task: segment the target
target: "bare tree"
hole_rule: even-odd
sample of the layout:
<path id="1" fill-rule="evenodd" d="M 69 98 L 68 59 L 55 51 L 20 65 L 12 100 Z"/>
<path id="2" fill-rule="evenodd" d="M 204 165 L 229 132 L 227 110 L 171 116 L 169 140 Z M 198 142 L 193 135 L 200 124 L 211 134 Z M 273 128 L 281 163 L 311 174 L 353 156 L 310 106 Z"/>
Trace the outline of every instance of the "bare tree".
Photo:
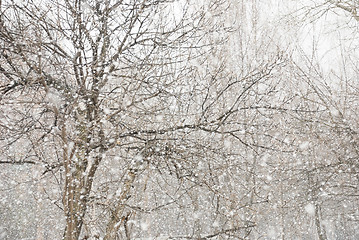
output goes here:
<path id="1" fill-rule="evenodd" d="M 216 55 L 232 26 L 222 22 L 220 17 L 227 5 L 219 0 L 194 5 L 189 1 L 146 0 L 114 1 L 83 1 L 53 0 L 23 3 L 10 0 L 1 2 L 2 15 L 0 35 L 1 53 L 0 65 L 1 79 L 1 129 L 3 138 L 0 143 L 4 153 L 1 164 L 34 164 L 42 167 L 42 175 L 50 175 L 62 190 L 58 193 L 47 195 L 63 210 L 66 222 L 63 238 L 68 240 L 97 236 L 89 226 L 97 225 L 105 239 L 115 239 L 120 235 L 128 239 L 132 238 L 131 229 L 137 228 L 129 220 L 142 217 L 147 213 L 168 211 L 167 206 L 172 205 L 181 214 L 180 209 L 192 202 L 194 212 L 202 212 L 198 203 L 211 203 L 196 192 L 199 188 L 211 198 L 212 203 L 208 205 L 211 211 L 219 213 L 221 221 L 215 223 L 217 227 L 204 229 L 199 217 L 183 216 L 184 222 L 193 223 L 192 236 L 189 229 L 183 229 L 186 238 L 211 238 L 224 235 L 246 237 L 254 223 L 237 213 L 249 203 L 235 207 L 236 197 L 227 197 L 232 190 L 223 186 L 227 178 L 220 178 L 227 170 L 220 167 L 223 161 L 216 160 L 222 157 L 238 169 L 233 153 L 227 153 L 218 145 L 213 147 L 213 141 L 219 141 L 221 136 L 227 135 L 246 147 L 264 149 L 269 147 L 243 135 L 243 126 L 247 126 L 246 134 L 255 134 L 256 123 L 242 122 L 242 111 L 258 113 L 258 108 L 276 109 L 267 105 L 255 106 L 263 101 L 265 95 L 274 93 L 273 88 L 268 87 L 261 97 L 253 97 L 258 91 L 256 86 L 271 79 L 285 60 L 281 54 L 274 54 L 269 59 L 253 64 L 239 73 L 227 71 L 225 61 Z M 219 62 L 209 64 L 210 57 L 215 57 Z M 231 179 L 238 178 L 234 168 Z M 138 232 L 148 229 L 145 223 Z"/>
<path id="2" fill-rule="evenodd" d="M 281 204 L 282 213 L 276 210 L 278 215 L 286 219 L 283 223 L 283 239 L 290 238 L 299 235 L 315 236 L 319 239 L 357 238 L 356 215 L 357 207 L 353 203 L 358 201 L 356 183 L 357 167 L 353 160 L 357 158 L 357 137 L 355 132 L 357 109 L 357 88 L 356 80 L 358 75 L 357 56 L 357 38 L 355 29 L 357 28 L 356 9 L 357 5 L 356 1 L 315 1 L 305 6 L 298 11 L 302 28 L 297 32 L 305 32 L 307 46 L 297 48 L 293 54 L 293 79 L 296 85 L 287 91 L 293 93 L 293 100 L 290 104 L 290 108 L 299 110 L 291 113 L 286 120 L 292 122 L 283 126 L 289 129 L 287 141 L 297 146 L 297 150 L 290 154 L 280 154 L 274 177 L 281 185 L 283 190 L 273 187 L 281 192 L 280 197 L 276 196 L 274 200 Z M 310 33 L 315 28 L 318 32 Z"/>

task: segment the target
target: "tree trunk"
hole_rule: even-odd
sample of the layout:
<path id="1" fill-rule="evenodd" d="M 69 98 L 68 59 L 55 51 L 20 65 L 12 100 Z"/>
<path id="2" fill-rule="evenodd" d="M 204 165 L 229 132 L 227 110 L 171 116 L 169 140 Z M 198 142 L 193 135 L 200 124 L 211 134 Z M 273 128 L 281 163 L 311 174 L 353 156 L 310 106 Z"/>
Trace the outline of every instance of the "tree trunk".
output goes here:
<path id="1" fill-rule="evenodd" d="M 128 173 L 127 178 L 124 184 L 124 189 L 121 195 L 118 200 L 117 205 L 114 211 L 112 212 L 110 221 L 107 225 L 106 232 L 106 236 L 105 234 L 104 240 L 114 240 L 116 237 L 117 232 L 121 225 L 124 220 L 123 212 L 125 208 L 125 204 L 124 206 L 125 201 L 129 198 L 130 194 L 131 188 L 136 177 L 136 170 L 134 169 L 130 169 Z"/>
<path id="2" fill-rule="evenodd" d="M 321 223 L 320 214 L 320 205 L 319 207 L 316 203 L 315 208 L 315 223 L 317 232 L 319 239 L 320 240 L 327 240 L 326 232 L 324 228 Z"/>
<path id="3" fill-rule="evenodd" d="M 62 139 L 64 144 L 63 149 L 63 158 L 66 177 L 63 196 L 63 202 L 66 219 L 66 227 L 63 235 L 63 239 L 68 240 L 78 240 L 80 236 L 84 218 L 86 211 L 89 197 L 92 187 L 93 180 L 97 169 L 102 159 L 102 155 L 105 150 L 104 146 L 101 146 L 98 153 L 93 157 L 91 154 L 93 150 L 89 147 L 91 139 L 91 135 L 87 124 L 92 120 L 89 113 L 85 111 L 78 111 L 78 124 L 75 129 L 78 131 L 77 140 L 71 150 L 67 138 L 66 126 L 64 122 L 62 124 Z M 100 128 L 95 135 L 95 137 L 99 137 L 103 142 L 103 132 Z M 93 114 L 97 118 L 97 112 Z M 91 155 L 93 160 L 89 160 Z"/>
<path id="4" fill-rule="evenodd" d="M 70 240 L 78 240 L 80 236 L 81 231 L 86 208 L 87 204 L 87 198 L 86 196 L 88 192 L 87 188 L 84 184 L 84 178 L 81 179 L 79 176 L 82 173 L 80 172 L 74 176 L 76 177 L 66 177 L 65 192 L 64 201 L 66 220 L 66 226 L 63 239 Z"/>
<path id="5" fill-rule="evenodd" d="M 65 166 L 66 172 L 66 179 L 63 199 L 64 209 L 66 217 L 66 227 L 64 232 L 63 239 L 68 240 L 78 240 L 80 236 L 81 231 L 91 189 L 95 173 L 102 159 L 102 155 L 103 149 L 100 149 L 100 153 L 95 159 L 93 163 L 88 163 L 86 158 L 82 160 L 82 164 L 77 164 L 74 173 L 69 172 L 70 168 Z"/>

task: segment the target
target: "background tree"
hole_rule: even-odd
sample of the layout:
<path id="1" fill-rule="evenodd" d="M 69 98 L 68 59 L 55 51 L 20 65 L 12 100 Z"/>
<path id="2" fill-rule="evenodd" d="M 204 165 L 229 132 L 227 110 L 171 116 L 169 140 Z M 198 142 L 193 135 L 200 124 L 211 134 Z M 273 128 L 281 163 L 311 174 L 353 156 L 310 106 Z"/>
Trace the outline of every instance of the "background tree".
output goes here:
<path id="1" fill-rule="evenodd" d="M 284 183 L 284 190 L 277 189 L 283 194 L 274 201 L 282 202 L 285 221 L 282 225 L 284 239 L 300 235 L 311 237 L 315 236 L 319 239 L 357 238 L 357 229 L 354 223 L 356 217 L 356 206 L 347 202 L 357 202 L 355 190 L 355 168 L 351 160 L 356 154 L 356 138 L 351 131 L 356 124 L 354 119 L 357 111 L 356 96 L 357 61 L 357 37 L 353 29 L 357 29 L 357 22 L 351 13 L 338 6 L 355 6 L 355 1 L 328 1 L 306 2 L 296 3 L 299 9 L 284 19 L 294 21 L 295 17 L 300 17 L 292 25 L 298 32 L 292 35 L 295 48 L 292 55 L 294 65 L 292 70 L 295 87 L 291 87 L 287 90 L 292 92 L 294 99 L 291 103 L 292 107 L 304 110 L 294 112 L 289 119 L 295 125 L 285 124 L 292 131 L 287 140 L 298 146 L 298 150 L 288 155 L 281 154 L 282 161 L 276 172 L 277 181 Z"/>

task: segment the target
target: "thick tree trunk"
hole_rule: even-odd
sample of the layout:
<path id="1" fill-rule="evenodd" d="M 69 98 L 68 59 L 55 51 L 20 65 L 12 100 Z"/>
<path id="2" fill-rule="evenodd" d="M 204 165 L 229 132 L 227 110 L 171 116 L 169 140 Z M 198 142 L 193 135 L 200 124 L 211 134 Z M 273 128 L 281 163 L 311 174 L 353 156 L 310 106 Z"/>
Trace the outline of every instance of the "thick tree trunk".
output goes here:
<path id="1" fill-rule="evenodd" d="M 66 226 L 63 239 L 70 240 L 78 240 L 80 236 L 81 231 L 86 208 L 87 204 L 86 189 L 87 188 L 84 184 L 83 179 L 73 178 L 68 178 L 65 185 L 65 196 L 64 201 L 66 220 Z"/>
<path id="2" fill-rule="evenodd" d="M 89 197 L 95 173 L 102 159 L 101 153 L 99 154 L 93 163 L 89 163 L 84 159 L 81 165 L 77 165 L 74 173 L 68 172 L 69 168 L 68 167 L 66 178 L 63 201 L 66 218 L 66 227 L 64 232 L 63 239 L 68 240 L 77 240 L 79 239 L 85 215 Z M 92 164 L 89 167 L 88 164 Z"/>
<path id="3" fill-rule="evenodd" d="M 103 146 L 99 148 L 99 152 L 94 156 L 90 153 L 94 150 L 89 147 L 91 133 L 88 128 L 88 123 L 92 120 L 85 111 L 79 111 L 78 122 L 79 123 L 76 127 L 78 140 L 71 149 L 67 140 L 66 126 L 63 122 L 62 137 L 64 145 L 63 150 L 63 158 L 66 177 L 63 195 L 63 202 L 66 219 L 66 225 L 63 237 L 64 240 L 78 240 L 80 236 L 84 219 L 93 182 L 96 171 L 102 159 L 102 155 L 105 150 Z M 98 134 L 95 136 L 103 139 L 103 134 L 102 130 L 98 130 Z M 92 155 L 91 161 L 89 160 Z M 93 115 L 97 116 L 96 113 Z"/>
<path id="4" fill-rule="evenodd" d="M 89 197 L 94 177 L 97 169 L 102 159 L 102 155 L 103 149 L 100 149 L 100 153 L 96 157 L 93 162 L 89 162 L 88 158 L 90 150 L 86 149 L 78 154 L 75 162 L 72 161 L 72 156 L 67 156 L 67 148 L 65 148 L 65 153 L 64 157 L 65 161 L 65 172 L 66 174 L 63 199 L 64 210 L 66 218 L 66 227 L 64 232 L 63 239 L 68 240 L 78 240 L 80 236 L 84 218 L 85 216 Z"/>

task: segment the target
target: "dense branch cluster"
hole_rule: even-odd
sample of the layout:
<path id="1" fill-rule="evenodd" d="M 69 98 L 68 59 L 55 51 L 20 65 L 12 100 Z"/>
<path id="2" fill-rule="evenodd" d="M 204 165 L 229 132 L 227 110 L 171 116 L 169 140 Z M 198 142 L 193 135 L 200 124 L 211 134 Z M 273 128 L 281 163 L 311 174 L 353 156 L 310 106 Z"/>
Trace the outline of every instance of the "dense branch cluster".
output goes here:
<path id="1" fill-rule="evenodd" d="M 358 77 L 357 50 L 339 56 L 342 62 L 328 70 L 323 69 L 318 45 L 313 42 L 312 52 L 287 42 L 280 29 L 271 26 L 290 18 L 275 23 L 262 14 L 264 5 L 258 1 L 209 0 L 204 2 L 185 0 L 54 0 L 32 1 L 1 0 L 0 6 L 0 187 L 0 213 L 0 239 L 13 239 L 31 236 L 37 239 L 213 239 L 286 239 L 303 238 L 338 239 L 358 235 L 358 229 L 349 221 L 358 221 L 357 208 L 359 178 L 357 124 Z M 289 17 L 304 16 L 312 25 L 327 13 L 348 14 L 358 23 L 357 1 L 319 1 L 320 3 L 299 8 Z M 358 43 L 354 36 L 349 44 L 340 42 L 341 53 Z"/>

